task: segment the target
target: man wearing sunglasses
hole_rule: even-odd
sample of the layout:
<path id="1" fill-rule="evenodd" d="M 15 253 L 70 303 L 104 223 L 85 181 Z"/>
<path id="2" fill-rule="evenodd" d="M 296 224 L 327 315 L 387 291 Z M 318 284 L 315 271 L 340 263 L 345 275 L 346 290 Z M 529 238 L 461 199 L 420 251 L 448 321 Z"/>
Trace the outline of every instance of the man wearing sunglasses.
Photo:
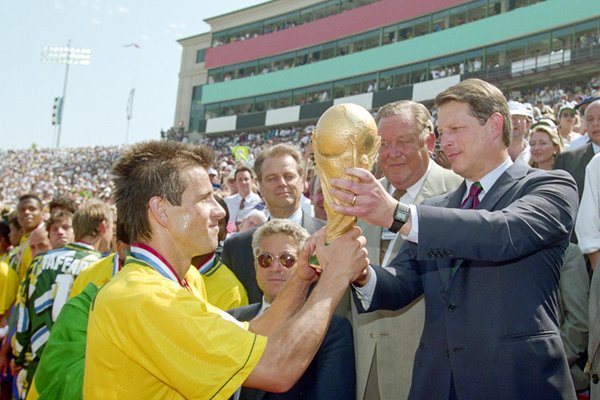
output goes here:
<path id="1" fill-rule="evenodd" d="M 301 206 L 302 193 L 304 189 L 304 181 L 302 177 L 303 167 L 303 159 L 299 152 L 292 146 L 285 144 L 280 144 L 265 149 L 257 155 L 254 166 L 260 191 L 270 215 L 270 219 L 279 218 L 290 219 L 305 228 L 311 234 L 315 232 L 326 223 L 317 219 L 305 212 Z M 257 284 L 253 265 L 252 242 L 253 229 L 232 236 L 224 242 L 222 257 L 223 262 L 234 272 L 246 289 L 250 303 L 259 302 L 262 297 L 262 293 Z"/>
<path id="2" fill-rule="evenodd" d="M 352 329 L 348 319 L 334 315 L 323 341 L 313 360 L 297 383 L 288 392 L 278 394 L 242 387 L 240 399 L 251 400 L 296 399 L 305 398 L 317 400 L 322 399 L 355 400 L 355 374 Z M 249 321 L 267 310 L 284 287 L 296 268 L 298 256 L 309 235 L 307 231 L 296 223 L 286 219 L 274 219 L 262 225 L 254 232 L 252 244 L 257 283 L 263 294 L 262 301 L 228 311 L 240 321 Z"/>

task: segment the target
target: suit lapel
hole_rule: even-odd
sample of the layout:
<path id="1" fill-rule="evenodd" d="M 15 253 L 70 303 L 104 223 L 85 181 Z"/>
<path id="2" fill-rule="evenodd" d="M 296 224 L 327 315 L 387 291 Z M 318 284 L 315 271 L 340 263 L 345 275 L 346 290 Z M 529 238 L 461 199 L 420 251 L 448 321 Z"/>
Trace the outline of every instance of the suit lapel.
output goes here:
<path id="1" fill-rule="evenodd" d="M 515 163 L 504 172 L 485 195 L 478 207 L 478 209 L 483 209 L 491 211 L 496 209 L 499 202 L 505 194 L 509 193 L 519 180 L 526 176 L 528 171 L 530 170 L 530 167 L 521 163 Z"/>
<path id="2" fill-rule="evenodd" d="M 437 166 L 434 161 L 429 161 L 433 164 L 430 169 L 427 173 L 427 175 L 419 192 L 414 200 L 414 204 L 420 204 L 423 200 L 434 196 L 442 192 L 438 186 L 442 185 L 442 179 L 434 179 L 438 174 Z"/>
<path id="3" fill-rule="evenodd" d="M 490 211 L 495 210 L 498 204 L 505 194 L 509 193 L 519 180 L 525 177 L 530 167 L 520 163 L 515 163 L 506 170 L 497 180 L 485 195 L 477 209 L 484 209 Z M 449 282 L 451 272 L 454 265 L 455 274 L 465 261 L 462 259 L 456 259 L 453 265 L 450 263 L 450 268 L 442 268 L 440 272 L 444 271 L 444 275 L 447 275 L 447 279 L 441 282 Z M 453 206 L 449 203 L 448 207 L 453 208 L 459 208 L 467 185 L 463 183 L 457 192 L 461 191 L 461 197 L 455 198 L 453 194 L 452 202 Z"/>
<path id="4" fill-rule="evenodd" d="M 581 153 L 581 157 L 578 158 L 578 164 L 574 170 L 575 171 L 582 171 L 582 177 L 585 177 L 585 172 L 587 165 L 589 162 L 594 156 L 595 155 L 592 142 L 590 141 L 587 145 L 585 151 Z"/>

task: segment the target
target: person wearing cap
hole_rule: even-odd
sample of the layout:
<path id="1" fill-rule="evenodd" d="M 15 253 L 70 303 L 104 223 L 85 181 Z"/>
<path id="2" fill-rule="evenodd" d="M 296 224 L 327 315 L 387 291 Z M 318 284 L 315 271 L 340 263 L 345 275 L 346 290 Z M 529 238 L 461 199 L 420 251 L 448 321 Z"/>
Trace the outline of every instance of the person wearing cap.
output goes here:
<path id="1" fill-rule="evenodd" d="M 578 114 L 574 107 L 568 104 L 561 106 L 558 112 L 558 123 L 559 121 L 558 131 L 566 148 L 568 148 L 573 140 L 581 136 L 580 134 L 572 130 Z"/>
<path id="2" fill-rule="evenodd" d="M 513 162 L 528 163 L 531 155 L 530 146 L 526 139 L 528 132 L 533 120 L 533 116 L 525 106 L 524 104 L 516 101 L 510 101 L 508 102 L 512 125 L 512 139 L 509 147 L 508 148 L 508 152 Z"/>
<path id="3" fill-rule="evenodd" d="M 208 172 L 209 179 L 213 187 L 213 189 L 219 189 L 221 185 L 220 186 L 219 176 L 217 170 L 211 167 L 207 169 L 207 174 Z"/>

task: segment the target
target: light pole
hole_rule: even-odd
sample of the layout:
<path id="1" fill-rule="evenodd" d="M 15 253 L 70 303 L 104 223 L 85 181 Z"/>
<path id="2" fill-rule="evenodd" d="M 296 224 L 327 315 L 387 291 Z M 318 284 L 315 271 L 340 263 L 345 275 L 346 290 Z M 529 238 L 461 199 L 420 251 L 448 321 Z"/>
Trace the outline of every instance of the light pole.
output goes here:
<path id="1" fill-rule="evenodd" d="M 90 63 L 91 50 L 83 48 L 74 48 L 70 46 L 71 41 L 69 40 L 66 47 L 44 47 L 42 53 L 42 62 L 47 63 L 51 63 L 66 64 L 62 98 L 60 100 L 60 106 L 58 109 L 58 113 L 53 121 L 58 125 L 58 132 L 56 144 L 56 148 L 60 146 L 60 140 L 62 125 L 62 113 L 64 110 L 69 70 L 70 64 L 89 65 Z"/>

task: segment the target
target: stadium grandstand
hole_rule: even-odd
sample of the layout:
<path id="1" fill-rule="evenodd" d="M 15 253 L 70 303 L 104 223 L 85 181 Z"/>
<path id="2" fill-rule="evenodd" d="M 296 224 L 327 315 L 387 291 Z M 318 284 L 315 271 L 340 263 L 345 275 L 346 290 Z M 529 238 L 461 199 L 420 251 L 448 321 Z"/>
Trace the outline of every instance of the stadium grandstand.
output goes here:
<path id="1" fill-rule="evenodd" d="M 507 93 L 539 91 L 556 84 L 575 89 L 595 78 L 600 60 L 600 2 L 585 0 L 446 0 L 432 1 L 410 0 L 303 0 L 275 0 L 205 20 L 212 31 L 179 40 L 182 52 L 175 120 L 184 127 L 190 141 L 208 135 L 238 134 L 291 125 L 307 126 L 313 123 L 332 104 L 353 102 L 373 111 L 392 100 L 410 99 L 431 105 L 436 94 L 463 79 L 475 77 L 494 83 Z"/>
<path id="2" fill-rule="evenodd" d="M 317 118 L 331 105 L 346 102 L 357 103 L 373 111 L 390 101 L 412 99 L 431 107 L 437 93 L 463 79 L 477 76 L 501 87 L 508 99 L 549 107 L 556 114 L 561 105 L 578 103 L 587 96 L 600 94 L 600 2 L 584 0 L 480 0 L 474 1 L 442 0 L 431 2 L 416 0 L 340 0 L 314 1 L 275 0 L 205 20 L 213 27 L 210 32 L 178 40 L 183 48 L 174 126 L 160 134 L 162 139 L 207 144 L 216 150 L 218 178 L 222 184 L 221 194 L 228 195 L 226 182 L 237 166 L 252 163 L 253 156 L 264 147 L 283 142 L 293 143 L 303 151 Z M 88 197 L 111 198 L 110 167 L 122 151 L 121 147 L 96 147 L 85 148 L 0 150 L 0 206 L 15 207 L 17 197 L 30 191 L 38 194 L 46 204 L 55 196 L 66 195 L 79 202 Z M 240 160 L 231 152 L 237 145 L 246 148 L 248 153 Z"/>

